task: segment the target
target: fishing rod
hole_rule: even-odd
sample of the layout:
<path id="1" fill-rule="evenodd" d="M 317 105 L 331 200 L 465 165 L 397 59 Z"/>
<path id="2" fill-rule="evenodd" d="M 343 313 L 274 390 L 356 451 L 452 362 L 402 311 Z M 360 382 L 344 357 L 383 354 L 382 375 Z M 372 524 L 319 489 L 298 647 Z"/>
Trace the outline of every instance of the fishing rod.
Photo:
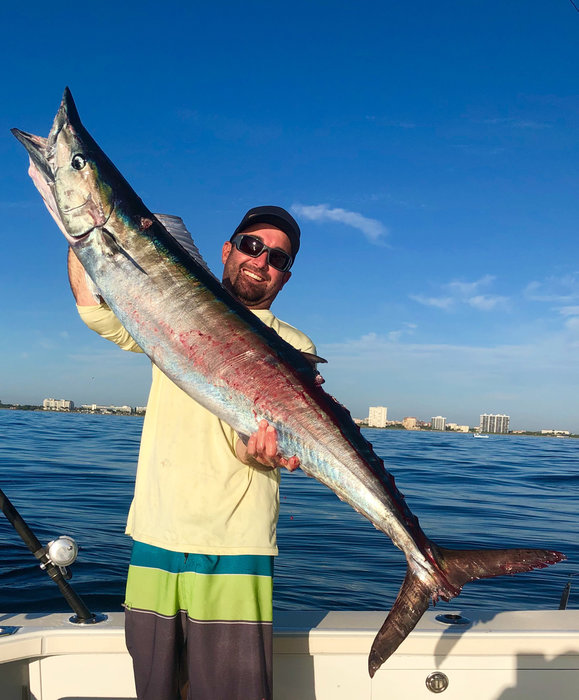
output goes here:
<path id="1" fill-rule="evenodd" d="M 66 567 L 73 563 L 78 553 L 78 548 L 73 539 L 67 536 L 61 536 L 44 547 L 37 538 L 3 491 L 0 488 L 0 508 L 8 520 L 31 552 L 40 561 L 40 566 L 58 586 L 64 598 L 75 614 L 70 621 L 81 624 L 93 623 L 100 620 L 89 609 L 68 583 L 66 579 L 71 577 Z"/>
<path id="2" fill-rule="evenodd" d="M 569 574 L 569 579 L 567 583 L 564 588 L 561 598 L 559 606 L 559 610 L 563 610 L 567 608 L 567 606 L 571 589 L 572 577 L 578 574 Z"/>

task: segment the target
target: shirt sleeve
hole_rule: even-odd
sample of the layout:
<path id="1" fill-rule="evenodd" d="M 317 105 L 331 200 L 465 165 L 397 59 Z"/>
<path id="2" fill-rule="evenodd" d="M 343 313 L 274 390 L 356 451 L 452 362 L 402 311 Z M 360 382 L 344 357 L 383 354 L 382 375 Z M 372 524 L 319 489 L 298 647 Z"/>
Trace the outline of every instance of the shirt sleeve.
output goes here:
<path id="1" fill-rule="evenodd" d="M 276 318 L 271 326 L 273 330 L 275 330 L 281 338 L 300 351 L 306 353 L 313 354 L 313 355 L 317 354 L 316 347 L 310 338 L 304 333 L 287 323 Z"/>
<path id="2" fill-rule="evenodd" d="M 123 350 L 134 352 L 144 352 L 142 350 L 121 323 L 105 302 L 94 306 L 77 306 L 78 312 L 82 320 L 89 328 L 97 333 L 102 337 L 118 345 Z"/>

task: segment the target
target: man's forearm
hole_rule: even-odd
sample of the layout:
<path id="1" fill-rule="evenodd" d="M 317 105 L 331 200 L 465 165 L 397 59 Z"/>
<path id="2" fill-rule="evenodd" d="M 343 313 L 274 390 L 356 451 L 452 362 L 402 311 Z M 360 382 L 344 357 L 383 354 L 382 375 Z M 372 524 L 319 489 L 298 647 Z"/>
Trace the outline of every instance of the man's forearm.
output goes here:
<path id="1" fill-rule="evenodd" d="M 86 275 L 84 268 L 71 248 L 68 249 L 68 273 L 70 286 L 78 306 L 94 306 L 99 304 L 99 300 L 94 297 L 87 284 Z"/>

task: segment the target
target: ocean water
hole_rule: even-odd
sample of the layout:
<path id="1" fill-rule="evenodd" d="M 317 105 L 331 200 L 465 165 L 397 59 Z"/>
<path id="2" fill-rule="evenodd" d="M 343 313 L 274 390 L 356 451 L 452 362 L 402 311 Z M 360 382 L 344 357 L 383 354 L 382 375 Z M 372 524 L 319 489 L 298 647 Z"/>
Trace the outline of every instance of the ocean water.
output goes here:
<path id="1" fill-rule="evenodd" d="M 443 546 L 460 548 L 537 547 L 561 550 L 569 560 L 544 570 L 469 583 L 456 601 L 438 604 L 441 611 L 476 607 L 493 610 L 556 609 L 568 578 L 579 571 L 579 440 L 541 437 L 494 436 L 484 440 L 473 439 L 472 435 L 367 429 L 363 431 L 388 468 L 428 536 Z M 131 498 L 142 423 L 142 418 L 0 410 L 0 486 L 43 544 L 61 534 L 73 535 L 81 549 L 73 570 L 72 586 L 93 612 L 120 610 L 131 545 L 123 530 Z M 304 609 L 389 610 L 405 575 L 405 559 L 389 539 L 322 485 L 298 471 L 282 474 L 281 508 L 278 532 L 280 555 L 276 561 L 274 604 L 280 610 Z M 48 578 L 7 520 L 0 513 L 0 611 L 68 611 L 56 585 Z M 569 600 L 569 607 L 579 607 L 579 578 Z"/>

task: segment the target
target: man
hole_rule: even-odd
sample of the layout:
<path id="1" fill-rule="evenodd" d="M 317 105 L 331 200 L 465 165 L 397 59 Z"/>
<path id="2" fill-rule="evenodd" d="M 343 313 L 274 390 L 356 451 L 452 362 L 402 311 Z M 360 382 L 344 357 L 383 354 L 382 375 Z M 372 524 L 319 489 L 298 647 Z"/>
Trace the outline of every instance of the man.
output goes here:
<path id="1" fill-rule="evenodd" d="M 132 655 L 138 696 L 142 700 L 174 700 L 182 695 L 190 700 L 263 700 L 272 698 L 272 593 L 273 557 L 277 552 L 275 533 L 279 507 L 279 466 L 294 470 L 300 462 L 295 456 L 286 461 L 278 455 L 276 430 L 263 421 L 245 446 L 233 430 L 186 395 L 153 365 L 153 378 L 142 435 L 134 497 L 126 530 L 134 541 L 125 601 L 127 646 Z M 291 276 L 290 268 L 300 246 L 300 229 L 292 216 L 280 207 L 266 206 L 249 210 L 222 251 L 224 286 L 267 325 L 302 352 L 315 353 L 314 345 L 304 334 L 275 317 L 269 307 Z M 126 350 L 141 351 L 105 303 L 99 304 L 88 288 L 83 268 L 71 251 L 69 255 L 69 277 L 81 317 L 89 327 Z"/>

